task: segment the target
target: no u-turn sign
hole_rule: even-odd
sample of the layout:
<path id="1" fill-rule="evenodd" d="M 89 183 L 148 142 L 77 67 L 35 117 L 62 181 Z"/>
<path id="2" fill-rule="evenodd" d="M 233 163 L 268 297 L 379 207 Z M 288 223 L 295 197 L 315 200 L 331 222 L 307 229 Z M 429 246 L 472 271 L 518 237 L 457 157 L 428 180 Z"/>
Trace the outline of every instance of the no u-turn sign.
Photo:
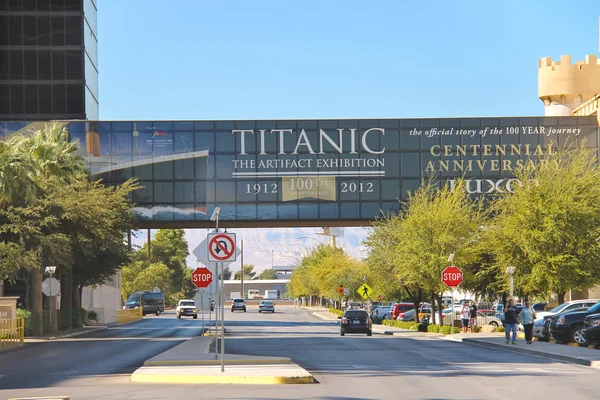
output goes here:
<path id="1" fill-rule="evenodd" d="M 232 233 L 212 233 L 208 235 L 208 262 L 232 262 L 236 260 L 236 236 Z"/>

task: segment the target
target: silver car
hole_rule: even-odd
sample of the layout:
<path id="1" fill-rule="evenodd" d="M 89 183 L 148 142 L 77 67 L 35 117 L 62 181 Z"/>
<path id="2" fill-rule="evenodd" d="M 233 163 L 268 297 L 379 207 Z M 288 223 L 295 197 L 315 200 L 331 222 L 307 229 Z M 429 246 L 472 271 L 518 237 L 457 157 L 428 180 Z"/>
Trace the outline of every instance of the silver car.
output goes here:
<path id="1" fill-rule="evenodd" d="M 268 300 L 264 300 L 259 303 L 259 309 L 258 311 L 259 313 L 264 312 L 270 312 L 274 313 L 275 311 L 274 304 L 272 301 Z"/>

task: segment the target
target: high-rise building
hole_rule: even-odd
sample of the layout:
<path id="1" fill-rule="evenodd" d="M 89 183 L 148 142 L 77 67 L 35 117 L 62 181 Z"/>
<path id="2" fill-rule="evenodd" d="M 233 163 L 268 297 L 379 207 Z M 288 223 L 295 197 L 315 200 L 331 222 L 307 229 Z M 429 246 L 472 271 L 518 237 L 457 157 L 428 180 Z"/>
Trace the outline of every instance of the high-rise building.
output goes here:
<path id="1" fill-rule="evenodd" d="M 18 120 L 29 121 L 59 119 L 84 119 L 97 120 L 99 104 L 98 89 L 97 12 L 97 0 L 0 0 L 0 120 Z"/>

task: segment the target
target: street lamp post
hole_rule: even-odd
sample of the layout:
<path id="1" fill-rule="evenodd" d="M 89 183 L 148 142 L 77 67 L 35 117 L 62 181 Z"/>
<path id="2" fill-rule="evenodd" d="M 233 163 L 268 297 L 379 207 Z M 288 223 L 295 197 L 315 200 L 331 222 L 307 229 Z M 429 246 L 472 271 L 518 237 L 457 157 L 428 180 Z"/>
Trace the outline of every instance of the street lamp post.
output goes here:
<path id="1" fill-rule="evenodd" d="M 506 272 L 509 276 L 509 294 L 510 298 L 513 298 L 514 294 L 514 274 L 516 270 L 516 267 L 512 266 L 510 266 L 506 268 Z"/>
<path id="2" fill-rule="evenodd" d="M 55 297 L 53 294 L 53 274 L 54 274 L 56 270 L 56 266 L 48 266 L 45 268 L 45 272 L 50 274 L 50 287 L 49 306 L 50 310 L 49 315 L 50 329 L 52 332 L 52 320 L 53 308 L 55 309 L 56 308 Z"/>

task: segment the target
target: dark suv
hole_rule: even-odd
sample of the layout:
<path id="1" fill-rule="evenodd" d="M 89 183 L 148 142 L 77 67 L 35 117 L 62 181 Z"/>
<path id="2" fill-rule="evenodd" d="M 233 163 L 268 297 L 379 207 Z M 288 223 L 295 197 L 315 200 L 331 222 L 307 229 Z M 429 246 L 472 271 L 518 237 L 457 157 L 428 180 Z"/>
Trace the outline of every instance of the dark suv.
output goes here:
<path id="1" fill-rule="evenodd" d="M 574 342 L 583 347 L 587 347 L 589 343 L 585 336 L 584 327 L 585 318 L 591 315 L 600 313 L 600 302 L 586 310 L 561 313 L 552 317 L 549 327 L 550 335 L 556 340 L 560 342 Z"/>
<path id="2" fill-rule="evenodd" d="M 587 340 L 589 345 L 596 344 L 600 343 L 600 314 L 591 314 L 586 317 L 584 323 L 584 335 Z"/>
<path id="3" fill-rule="evenodd" d="M 241 310 L 244 312 L 246 312 L 246 305 L 244 299 L 240 298 L 237 298 L 233 300 L 231 308 L 231 312 L 233 312 L 235 310 Z"/>
<path id="4" fill-rule="evenodd" d="M 369 336 L 372 336 L 372 322 L 369 316 L 367 311 L 363 310 L 347 310 L 342 317 L 338 317 L 338 319 L 341 319 L 340 330 L 341 337 L 348 333 L 365 333 Z"/>

